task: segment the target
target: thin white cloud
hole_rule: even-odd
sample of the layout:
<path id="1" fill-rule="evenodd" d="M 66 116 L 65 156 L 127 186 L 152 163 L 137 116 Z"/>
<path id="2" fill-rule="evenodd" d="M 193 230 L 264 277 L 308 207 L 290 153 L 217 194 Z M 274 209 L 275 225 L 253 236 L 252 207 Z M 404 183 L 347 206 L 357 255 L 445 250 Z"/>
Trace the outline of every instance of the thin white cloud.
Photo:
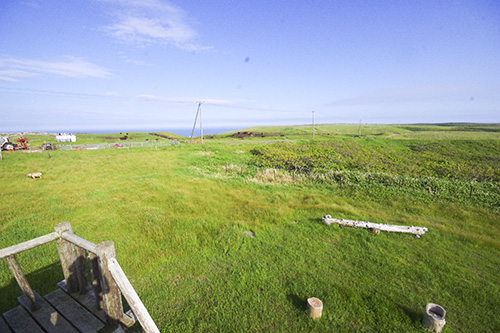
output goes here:
<path id="1" fill-rule="evenodd" d="M 193 29 L 189 23 L 185 13 L 179 8 L 169 4 L 156 0 L 139 1 L 131 0 L 104 0 L 102 1 L 113 5 L 110 10 L 110 14 L 114 19 L 113 23 L 103 28 L 111 36 L 124 42 L 138 45 L 163 44 L 173 45 L 180 48 L 188 50 L 195 50 L 210 49 L 210 47 L 206 47 L 199 45 L 195 42 L 198 37 L 197 32 Z"/>
<path id="2" fill-rule="evenodd" d="M 203 99 L 199 101 L 203 103 L 203 104 L 216 105 L 223 106 L 227 106 L 232 105 L 237 103 L 238 102 L 228 100 L 216 99 L 206 98 L 208 99 Z"/>
<path id="3" fill-rule="evenodd" d="M 0 81 L 15 82 L 16 82 L 23 78 L 28 77 L 34 76 L 37 74 L 32 73 L 22 70 L 6 69 L 8 70 L 0 70 Z"/>
<path id="4" fill-rule="evenodd" d="M 110 92 L 105 92 L 103 95 L 107 97 L 121 97 L 121 94 L 117 92 L 112 91 Z"/>
<path id="5" fill-rule="evenodd" d="M 143 94 L 136 96 L 136 99 L 140 101 L 149 102 L 175 102 L 172 100 L 170 100 L 163 97 L 147 94 Z"/>
<path id="6" fill-rule="evenodd" d="M 188 98 L 170 99 L 163 97 L 154 95 L 146 94 L 136 96 L 136 99 L 143 102 L 153 102 L 170 104 L 170 103 L 193 104 L 199 103 L 200 102 L 204 104 L 211 105 L 223 106 L 236 105 L 242 101 L 234 101 L 222 99 L 204 98 L 194 99 L 196 98 Z"/>
<path id="7" fill-rule="evenodd" d="M 161 19 L 153 18 L 146 18 L 127 16 L 120 18 L 120 22 L 109 27 L 111 34 L 120 39 L 127 40 L 131 40 L 152 42 L 154 40 L 160 40 L 172 42 L 180 44 L 184 43 L 192 39 L 196 36 L 193 30 L 181 23 L 170 24 L 166 25 Z"/>
<path id="8" fill-rule="evenodd" d="M 38 76 L 43 74 L 47 74 L 65 77 L 76 78 L 85 78 L 89 77 L 104 78 L 110 77 L 111 73 L 107 70 L 94 64 L 87 62 L 80 58 L 66 57 L 65 60 L 59 61 L 48 61 L 28 59 L 4 58 L 0 58 L 0 80 L 14 82 L 26 77 Z"/>

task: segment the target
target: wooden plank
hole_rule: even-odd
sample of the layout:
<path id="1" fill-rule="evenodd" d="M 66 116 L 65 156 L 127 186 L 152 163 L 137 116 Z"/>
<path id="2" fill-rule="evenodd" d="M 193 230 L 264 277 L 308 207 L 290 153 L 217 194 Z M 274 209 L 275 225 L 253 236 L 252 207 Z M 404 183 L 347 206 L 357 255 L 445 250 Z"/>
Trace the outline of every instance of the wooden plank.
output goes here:
<path id="1" fill-rule="evenodd" d="M 17 307 L 3 314 L 4 319 L 9 325 L 15 333 L 45 333 L 32 318 L 26 310 L 21 306 L 17 306 Z"/>
<path id="2" fill-rule="evenodd" d="M 110 258 L 108 261 L 108 267 L 115 281 L 118 285 L 123 295 L 126 299 L 129 305 L 138 319 L 140 323 L 142 328 L 148 333 L 152 332 L 159 333 L 159 331 L 156 325 L 142 302 L 129 281 L 115 258 Z"/>
<path id="3" fill-rule="evenodd" d="M 9 268 L 14 276 L 15 279 L 18 285 L 25 296 L 28 303 L 29 309 L 35 310 L 37 307 L 35 296 L 21 268 L 14 255 L 13 255 L 6 257 Z"/>
<path id="4" fill-rule="evenodd" d="M 42 328 L 48 333 L 77 333 L 78 331 L 59 313 L 47 302 L 39 295 L 34 291 L 36 299 L 38 305 L 41 307 L 35 311 L 31 311 L 27 306 L 27 302 L 23 296 L 18 298 L 19 303 L 25 307 L 25 308 Z"/>
<path id="5" fill-rule="evenodd" d="M 0 332 L 5 333 L 12 333 L 12 331 L 7 324 L 2 316 L 0 316 Z"/>
<path id="6" fill-rule="evenodd" d="M 78 236 L 71 232 L 63 232 L 61 235 L 63 239 L 64 239 L 88 251 L 94 253 L 96 253 L 96 244 L 93 243 L 85 239 Z"/>
<path id="7" fill-rule="evenodd" d="M 97 318 L 90 312 L 70 296 L 60 289 L 58 289 L 44 296 L 44 297 L 52 306 L 78 329 L 82 332 L 96 332 L 105 326 L 104 323 Z"/>
<path id="8" fill-rule="evenodd" d="M 105 312 L 99 306 L 97 298 L 95 296 L 94 291 L 90 289 L 85 294 L 77 293 L 79 292 L 73 293 L 69 293 L 65 281 L 60 281 L 57 285 L 65 292 L 77 301 L 81 305 L 84 307 L 94 315 L 104 322 L 106 322 L 107 318 Z"/>
<path id="9" fill-rule="evenodd" d="M 28 250 L 55 240 L 59 237 L 58 233 L 54 232 L 25 242 L 23 242 L 6 248 L 0 249 L 0 259 L 9 256 L 17 254 L 24 251 Z"/>

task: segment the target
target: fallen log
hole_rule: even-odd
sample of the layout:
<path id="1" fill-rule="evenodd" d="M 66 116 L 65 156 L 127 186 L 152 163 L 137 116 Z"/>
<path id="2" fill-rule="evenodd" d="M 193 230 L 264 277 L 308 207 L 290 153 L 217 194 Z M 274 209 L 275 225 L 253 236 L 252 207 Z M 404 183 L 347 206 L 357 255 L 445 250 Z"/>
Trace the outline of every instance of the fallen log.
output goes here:
<path id="1" fill-rule="evenodd" d="M 413 234 L 418 238 L 419 238 L 429 230 L 425 227 L 405 226 L 396 225 L 382 224 L 369 222 L 350 220 L 338 219 L 334 219 L 329 215 L 324 215 L 322 218 L 323 223 L 328 225 L 333 224 L 339 224 L 340 227 L 345 226 L 355 227 L 360 228 L 365 228 L 371 230 L 376 234 L 382 231 Z"/>

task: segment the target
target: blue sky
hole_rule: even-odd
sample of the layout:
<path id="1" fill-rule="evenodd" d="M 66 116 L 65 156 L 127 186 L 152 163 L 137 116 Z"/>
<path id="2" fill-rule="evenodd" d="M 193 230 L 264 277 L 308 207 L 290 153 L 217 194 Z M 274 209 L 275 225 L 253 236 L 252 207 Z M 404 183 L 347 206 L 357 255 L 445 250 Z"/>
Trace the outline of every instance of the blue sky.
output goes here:
<path id="1" fill-rule="evenodd" d="M 198 101 L 202 101 L 203 127 L 239 129 L 259 125 L 311 124 L 313 110 L 316 123 L 373 123 L 462 122 L 500 122 L 500 2 L 479 0 L 365 1 L 347 0 L 289 1 L 242 1 L 84 0 L 27 0 L 23 1 L 1 1 L 0 9 L 0 132 L 19 131 L 111 131 L 188 129 L 192 128 Z"/>

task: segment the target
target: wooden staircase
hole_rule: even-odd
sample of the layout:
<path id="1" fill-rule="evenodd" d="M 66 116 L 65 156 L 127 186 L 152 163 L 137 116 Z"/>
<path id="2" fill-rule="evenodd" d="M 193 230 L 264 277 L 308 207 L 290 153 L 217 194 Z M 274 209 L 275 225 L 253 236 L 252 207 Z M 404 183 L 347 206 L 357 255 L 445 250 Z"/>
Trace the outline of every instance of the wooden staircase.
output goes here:
<path id="1" fill-rule="evenodd" d="M 28 301 L 22 296 L 18 298 L 20 305 L 9 311 L 3 314 L 4 322 L 3 328 L 0 328 L 0 332 L 66 332 L 70 333 L 75 332 L 97 332 L 106 327 L 106 314 L 102 311 L 93 311 L 86 307 L 75 298 L 61 289 L 58 289 L 42 297 L 34 292 L 38 308 L 34 310 L 30 309 Z"/>
<path id="2" fill-rule="evenodd" d="M 138 321 L 144 332 L 160 332 L 116 260 L 113 242 L 104 242 L 96 245 L 73 234 L 70 223 L 64 222 L 55 226 L 55 232 L 18 244 L 0 250 L 0 259 L 5 258 L 12 273 L 23 294 L 18 299 L 20 305 L 0 315 L 0 333 L 49 332 L 106 332 L 124 332 Z M 60 260 L 65 280 L 59 282 L 56 290 L 42 297 L 36 292 L 32 290 L 14 255 L 52 241 L 56 241 Z M 132 309 L 126 313 L 123 312 L 122 295 Z M 87 275 L 91 276 L 92 282 L 87 282 Z M 86 267 L 91 267 L 88 273 Z"/>

